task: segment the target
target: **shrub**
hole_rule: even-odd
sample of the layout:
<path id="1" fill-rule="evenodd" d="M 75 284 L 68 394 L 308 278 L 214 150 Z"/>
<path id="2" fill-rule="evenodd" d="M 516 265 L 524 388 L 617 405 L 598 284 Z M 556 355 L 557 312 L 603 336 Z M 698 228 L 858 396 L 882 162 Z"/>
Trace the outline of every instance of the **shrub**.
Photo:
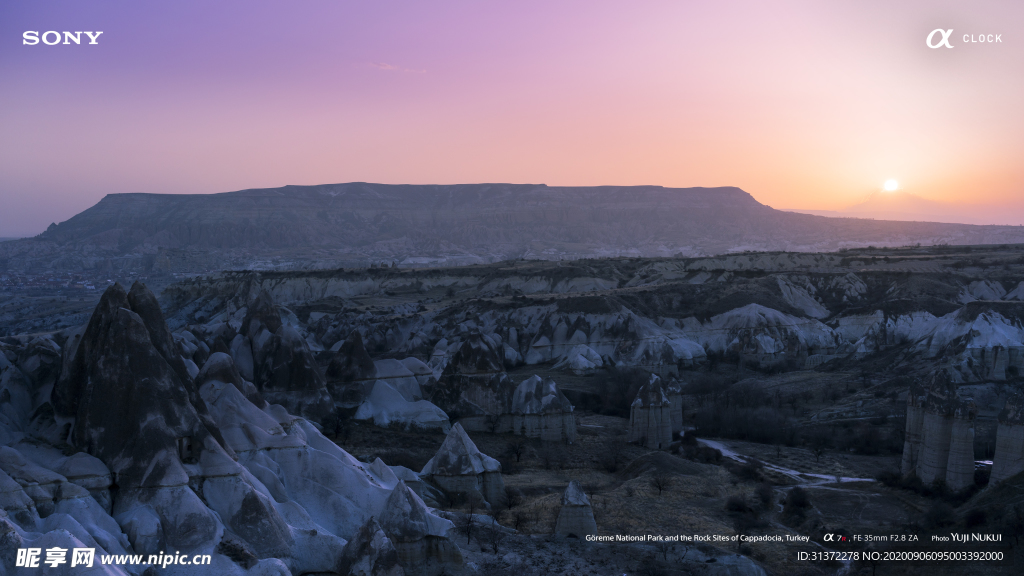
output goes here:
<path id="1" fill-rule="evenodd" d="M 753 481 L 761 479 L 761 471 L 763 468 L 763 463 L 755 458 L 752 458 L 738 466 L 732 467 L 731 472 L 741 479 L 747 481 Z"/>
<path id="2" fill-rule="evenodd" d="M 732 520 L 733 528 L 737 534 L 743 534 L 748 533 L 753 529 L 766 525 L 760 516 L 759 511 L 750 506 L 742 495 L 733 495 L 728 498 L 726 502 L 725 508 Z M 739 540 L 736 546 L 741 546 Z"/>
<path id="3" fill-rule="evenodd" d="M 514 488 L 506 486 L 503 495 L 503 503 L 509 511 L 523 502 L 523 496 L 521 492 Z"/>
<path id="4" fill-rule="evenodd" d="M 800 513 L 811 507 L 811 505 L 807 491 L 798 486 L 791 489 L 785 498 L 783 514 L 788 515 Z"/>
<path id="5" fill-rule="evenodd" d="M 672 479 L 668 474 L 658 473 L 651 477 L 650 482 L 651 487 L 658 491 L 659 496 L 666 490 L 671 487 Z"/>
<path id="6" fill-rule="evenodd" d="M 525 451 L 526 445 L 523 440 L 515 440 L 508 443 L 506 447 L 506 454 L 511 457 L 514 457 L 516 462 L 520 462 Z"/>

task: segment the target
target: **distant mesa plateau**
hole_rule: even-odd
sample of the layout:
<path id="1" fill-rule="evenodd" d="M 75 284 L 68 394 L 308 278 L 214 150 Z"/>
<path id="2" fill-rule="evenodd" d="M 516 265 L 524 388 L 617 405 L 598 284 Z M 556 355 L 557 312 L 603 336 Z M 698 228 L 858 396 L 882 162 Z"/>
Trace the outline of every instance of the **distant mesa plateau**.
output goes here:
<path id="1" fill-rule="evenodd" d="M 215 194 L 110 194 L 85 211 L 35 237 L 0 243 L 0 272 L 198 273 L 226 269 L 294 269 L 356 267 L 385 264 L 403 267 L 445 266 L 488 263 L 518 258 L 556 260 L 601 257 L 696 257 L 746 251 L 819 252 L 870 246 L 887 247 L 920 244 L 996 244 L 1024 242 L 1024 227 L 907 222 L 825 217 L 776 210 L 760 203 L 740 188 L 666 188 L 655 186 L 556 187 L 526 184 L 401 185 L 350 183 L 246 190 Z"/>

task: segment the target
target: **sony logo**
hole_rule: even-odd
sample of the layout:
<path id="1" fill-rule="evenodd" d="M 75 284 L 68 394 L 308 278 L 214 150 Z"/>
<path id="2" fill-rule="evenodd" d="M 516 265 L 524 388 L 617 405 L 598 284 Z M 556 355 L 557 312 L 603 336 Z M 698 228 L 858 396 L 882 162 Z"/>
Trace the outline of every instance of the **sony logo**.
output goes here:
<path id="1" fill-rule="evenodd" d="M 90 31 L 80 32 L 82 31 L 72 32 L 66 31 L 62 32 L 54 31 L 46 31 L 41 34 L 37 31 L 25 31 L 23 34 L 23 45 L 38 45 L 41 39 L 43 44 L 52 46 L 62 43 L 66 45 L 71 44 L 82 44 L 81 34 L 85 34 L 89 40 L 88 44 L 98 44 L 98 37 L 104 32 L 100 31 L 96 32 Z"/>

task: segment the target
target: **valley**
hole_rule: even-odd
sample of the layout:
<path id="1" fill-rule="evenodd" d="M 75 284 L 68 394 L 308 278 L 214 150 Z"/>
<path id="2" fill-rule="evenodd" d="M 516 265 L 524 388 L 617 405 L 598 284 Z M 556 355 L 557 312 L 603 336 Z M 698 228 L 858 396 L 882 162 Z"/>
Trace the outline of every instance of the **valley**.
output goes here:
<path id="1" fill-rule="evenodd" d="M 584 574 L 608 572 L 638 574 L 958 574 L 957 568 L 802 562 L 798 553 L 911 549 L 889 537 L 923 537 L 955 530 L 984 530 L 1013 539 L 1024 530 L 1024 500 L 1007 435 L 1017 429 L 1012 410 L 1024 382 L 1024 249 L 1020 245 L 942 246 L 850 249 L 828 253 L 754 252 L 694 258 L 602 258 L 561 261 L 520 259 L 456 267 L 238 271 L 175 278 L 149 298 L 142 283 L 134 284 L 126 301 L 149 326 L 151 345 L 168 359 L 167 384 L 195 382 L 202 400 L 175 400 L 212 434 L 202 453 L 227 445 L 238 460 L 231 477 L 278 503 L 251 513 L 296 531 L 312 522 L 342 542 L 364 542 L 357 518 L 374 513 L 399 560 L 388 560 L 391 545 L 310 555 L 318 540 L 267 542 L 256 537 L 249 520 L 228 520 L 233 544 L 214 547 L 225 569 L 263 566 L 275 557 L 294 571 L 327 568 L 316 559 L 340 554 L 352 562 L 377 562 L 376 575 L 401 566 L 405 573 Z M 97 327 L 130 320 L 107 311 L 120 283 L 91 298 L 50 302 L 37 295 L 35 314 L 17 313 L 5 322 L 3 384 L 9 392 L 5 463 L 27 458 L 43 469 L 61 462 L 59 453 L 83 449 L 116 467 L 136 461 L 132 455 L 109 461 L 111 442 L 95 435 L 94 448 L 57 433 L 54 408 L 96 420 L 102 414 L 65 399 L 80 361 L 87 370 L 107 370 L 104 382 L 122 382 L 107 360 L 71 356 L 79 340 L 102 337 Z M 944 414 L 929 394 L 954 394 L 972 406 L 968 448 L 973 477 L 954 489 L 907 472 L 908 447 L 931 454 L 935 440 L 913 441 L 909 403 L 931 414 Z M 373 498 L 363 503 L 341 484 L 324 496 L 349 519 L 342 523 L 321 516 L 298 478 L 274 446 L 333 455 L 311 474 L 366 476 Z M 211 466 L 181 451 L 188 483 L 204 494 L 219 483 Z M 395 498 L 413 501 L 411 514 L 429 514 L 424 534 L 405 537 Z M 24 530 L 49 524 L 39 502 L 18 517 Z M 206 432 L 141 431 L 154 446 Z M 119 485 L 153 489 L 130 466 L 117 474 Z M 102 481 L 90 480 L 96 502 L 123 501 Z M 192 507 L 231 505 L 191 501 L 168 484 L 166 498 Z M 145 551 L 151 542 L 133 527 L 122 545 Z M 1012 563 L 979 566 L 972 574 L 1012 574 Z M 19 477 L 9 463 L 0 466 L 24 490 L 42 476 Z M 822 539 L 836 533 L 859 537 L 848 549 Z M 594 543 L 559 530 L 579 530 L 612 540 Z M 130 507 L 108 511 L 128 531 Z M 999 548 L 1019 563 L 1017 545 Z"/>

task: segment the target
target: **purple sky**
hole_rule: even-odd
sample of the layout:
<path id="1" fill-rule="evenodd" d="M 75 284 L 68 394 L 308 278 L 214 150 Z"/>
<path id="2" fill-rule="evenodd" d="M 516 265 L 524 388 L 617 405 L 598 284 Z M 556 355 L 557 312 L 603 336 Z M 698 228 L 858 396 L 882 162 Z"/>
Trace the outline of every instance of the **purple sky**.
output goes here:
<path id="1" fill-rule="evenodd" d="M 92 205 L 105 194 L 118 192 L 205 193 L 256 187 L 353 181 L 399 183 L 530 182 L 554 185 L 655 184 L 670 186 L 739 186 L 772 207 L 835 210 L 861 202 L 889 179 L 900 180 L 901 189 L 932 200 L 1001 206 L 999 223 L 1024 223 L 1024 2 L 742 2 L 497 2 L 194 1 L 8 0 L 0 4 L 0 237 L 34 234 Z M 24 30 L 103 30 L 97 46 L 24 46 Z M 929 31 L 953 27 L 953 49 L 925 47 Z M 1000 33 L 999 44 L 963 44 L 964 34 Z"/>

